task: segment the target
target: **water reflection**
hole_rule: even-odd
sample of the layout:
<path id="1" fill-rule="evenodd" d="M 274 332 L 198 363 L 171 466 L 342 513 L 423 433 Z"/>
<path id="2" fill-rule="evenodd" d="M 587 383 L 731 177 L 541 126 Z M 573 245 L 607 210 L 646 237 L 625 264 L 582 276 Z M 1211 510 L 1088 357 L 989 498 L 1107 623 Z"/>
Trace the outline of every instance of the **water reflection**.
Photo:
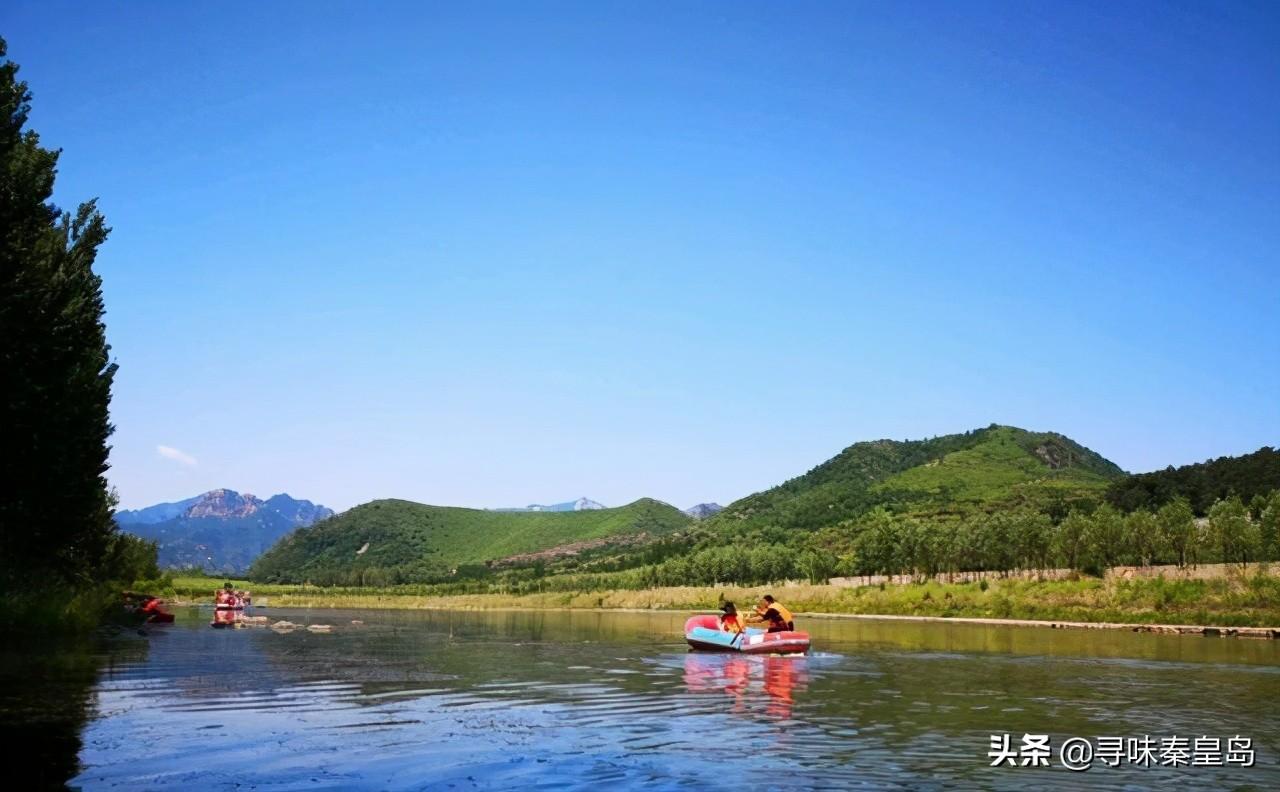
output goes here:
<path id="1" fill-rule="evenodd" d="M 161 789 L 294 788 L 552 787 L 761 788 L 784 776 L 790 786 L 1015 788 L 1034 782 L 1059 788 L 1082 785 L 1278 786 L 1274 759 L 1280 752 L 1271 703 L 1280 698 L 1278 645 L 1191 637 L 1180 643 L 1153 643 L 1155 636 L 1116 634 L 1104 642 L 1094 635 L 934 625 L 811 622 L 819 651 L 805 658 L 689 653 L 680 638 L 684 614 L 545 612 L 496 613 L 291 611 L 273 617 L 335 626 L 331 634 L 261 629 L 210 629 L 210 610 L 183 612 L 169 633 L 138 641 L 145 653 L 113 652 L 88 674 L 49 664 L 47 678 L 81 691 L 69 734 L 85 721 L 76 786 Z M 984 758 L 989 733 L 1051 731 L 1055 736 L 1113 734 L 1247 734 L 1255 737 L 1263 767 L 1093 774 L 1084 778 L 1052 771 L 991 775 Z M 10 698 L 5 713 L 34 709 Z"/>
<path id="2" fill-rule="evenodd" d="M 126 632 L 118 634 L 106 634 L 89 639 L 41 640 L 35 638 L 7 639 L 0 648 L 0 742 L 9 756 L 19 759 L 9 767 L 8 777 L 11 783 L 21 778 L 24 788 L 59 788 L 78 772 L 82 729 L 95 714 L 93 691 L 103 669 L 117 663 L 140 663 L 145 661 L 149 642 L 142 636 Z"/>
<path id="3" fill-rule="evenodd" d="M 756 704 L 763 702 L 765 706 L 763 713 L 771 718 L 791 719 L 795 693 L 804 691 L 807 687 L 806 657 L 790 657 L 737 655 L 732 653 L 704 653 L 690 652 L 684 660 L 684 682 L 688 691 L 695 694 L 710 693 L 724 693 L 734 700 L 730 711 L 736 714 L 750 714 L 759 710 Z"/>
<path id="4" fill-rule="evenodd" d="M 233 628 L 244 623 L 244 614 L 242 610 L 222 609 L 218 609 L 214 611 L 211 626 L 217 628 Z"/>

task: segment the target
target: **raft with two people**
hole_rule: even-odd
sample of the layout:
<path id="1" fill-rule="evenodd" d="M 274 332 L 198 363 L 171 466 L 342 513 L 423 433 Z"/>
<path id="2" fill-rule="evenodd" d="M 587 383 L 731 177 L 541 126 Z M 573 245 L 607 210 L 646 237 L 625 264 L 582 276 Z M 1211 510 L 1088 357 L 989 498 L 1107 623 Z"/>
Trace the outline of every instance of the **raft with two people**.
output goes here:
<path id="1" fill-rule="evenodd" d="M 685 624 L 685 639 L 693 650 L 748 653 L 746 654 L 794 654 L 807 652 L 810 647 L 809 633 L 795 630 L 794 619 L 791 612 L 767 594 L 756 607 L 754 615 L 744 620 L 731 602 L 723 602 L 720 615 L 699 615 L 689 618 Z M 747 623 L 762 623 L 764 628 L 748 627 Z"/>
<path id="2" fill-rule="evenodd" d="M 215 592 L 215 610 L 242 610 L 252 605 L 252 599 L 249 591 L 235 590 L 228 582 L 223 588 Z"/>
<path id="3" fill-rule="evenodd" d="M 242 626 L 244 621 L 243 612 L 252 605 L 252 599 L 249 592 L 241 590 L 235 590 L 229 582 L 223 588 L 215 591 L 214 617 L 210 623 L 210 627 L 219 628 Z"/>

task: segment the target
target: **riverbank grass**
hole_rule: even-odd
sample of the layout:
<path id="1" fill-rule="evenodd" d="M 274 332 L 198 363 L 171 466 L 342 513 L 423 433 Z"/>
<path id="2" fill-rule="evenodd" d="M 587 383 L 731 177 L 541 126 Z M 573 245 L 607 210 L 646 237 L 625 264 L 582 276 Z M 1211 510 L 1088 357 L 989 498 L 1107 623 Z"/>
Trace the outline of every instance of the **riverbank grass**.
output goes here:
<path id="1" fill-rule="evenodd" d="M 276 607 L 446 609 L 554 608 L 707 611 L 716 609 L 723 598 L 744 605 L 771 591 L 797 613 L 956 617 L 1059 621 L 1280 627 L 1280 577 L 1265 569 L 1246 575 L 1231 575 L 1215 580 L 1170 580 L 1158 577 L 1127 580 L 1085 577 L 1063 580 L 990 579 L 960 583 L 937 582 L 851 587 L 800 584 L 771 587 L 668 587 L 647 589 L 533 593 L 521 595 L 499 593 L 437 594 L 425 586 L 365 588 L 257 584 L 231 580 L 234 586 L 251 589 L 256 600 Z M 223 582 L 210 578 L 175 577 L 169 597 L 196 602 L 211 601 L 213 590 Z"/>

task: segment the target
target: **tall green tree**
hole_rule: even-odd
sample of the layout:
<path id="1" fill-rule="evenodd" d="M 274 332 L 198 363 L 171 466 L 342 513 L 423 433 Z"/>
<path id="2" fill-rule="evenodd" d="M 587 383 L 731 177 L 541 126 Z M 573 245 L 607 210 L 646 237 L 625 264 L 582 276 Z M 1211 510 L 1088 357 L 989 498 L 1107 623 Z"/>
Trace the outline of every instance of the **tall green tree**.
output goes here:
<path id="1" fill-rule="evenodd" d="M 114 504 L 105 479 L 110 433 L 108 406 L 115 365 L 110 361 L 103 320 L 101 281 L 93 269 L 96 253 L 110 232 L 92 200 L 64 213 L 51 202 L 59 152 L 42 147 L 37 133 L 26 128 L 32 96 L 0 41 L 0 337 L 0 371 L 4 371 L 0 419 L 4 450 L 0 455 L 0 585 L 11 588 L 59 581 L 74 583 L 90 581 L 116 541 L 112 514 Z"/>
<path id="2" fill-rule="evenodd" d="M 1132 560 L 1142 567 L 1149 566 L 1159 554 L 1163 546 L 1162 534 L 1155 516 L 1150 512 L 1143 510 L 1137 510 L 1125 517 L 1125 528 L 1127 548 Z"/>
<path id="3" fill-rule="evenodd" d="M 877 507 L 868 514 L 864 521 L 865 526 L 857 541 L 856 549 L 858 557 L 862 559 L 868 574 L 895 574 L 901 567 L 898 526 L 893 515 L 882 507 Z"/>
<path id="4" fill-rule="evenodd" d="M 1017 563 L 1018 543 L 1016 535 L 1018 525 L 1015 516 L 1005 511 L 999 511 L 989 515 L 983 520 L 982 545 L 985 556 L 984 564 L 986 569 L 999 572 L 1003 574 L 1013 570 Z"/>
<path id="5" fill-rule="evenodd" d="M 1017 565 L 1023 569 L 1046 569 L 1049 565 L 1048 559 L 1052 549 L 1053 527 L 1049 516 L 1041 512 L 1023 509 L 1015 515 L 1015 539 L 1017 547 Z"/>
<path id="6" fill-rule="evenodd" d="M 1239 497 L 1234 495 L 1218 501 L 1209 509 L 1209 524 L 1212 537 L 1221 550 L 1223 563 L 1244 563 L 1257 559 L 1257 552 L 1261 543 L 1258 528 L 1249 518 L 1248 511 Z"/>
<path id="7" fill-rule="evenodd" d="M 1072 511 L 1057 528 L 1053 535 L 1054 552 L 1067 568 L 1079 570 L 1083 568 L 1087 555 L 1087 539 L 1089 531 L 1089 516 L 1077 511 Z"/>
<path id="8" fill-rule="evenodd" d="M 1272 491 L 1266 499 L 1259 517 L 1260 538 L 1262 546 L 1260 556 L 1267 560 L 1280 560 L 1280 489 Z"/>
<path id="9" fill-rule="evenodd" d="M 1102 571 L 1119 564 L 1125 553 L 1126 537 L 1124 518 L 1120 512 L 1108 504 L 1103 504 L 1090 515 L 1086 537 L 1090 566 L 1095 566 Z"/>
<path id="10" fill-rule="evenodd" d="M 1156 515 L 1156 520 L 1159 526 L 1164 546 L 1168 548 L 1179 567 L 1184 567 L 1195 560 L 1197 531 L 1194 514 L 1187 499 L 1178 497 L 1161 506 Z"/>

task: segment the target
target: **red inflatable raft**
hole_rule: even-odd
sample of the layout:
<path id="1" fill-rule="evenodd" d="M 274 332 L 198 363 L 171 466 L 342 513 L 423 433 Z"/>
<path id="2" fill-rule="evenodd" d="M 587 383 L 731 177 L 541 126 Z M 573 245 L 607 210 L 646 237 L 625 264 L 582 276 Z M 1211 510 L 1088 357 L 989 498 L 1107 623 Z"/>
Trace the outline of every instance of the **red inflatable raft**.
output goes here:
<path id="1" fill-rule="evenodd" d="M 161 600 L 151 595 L 127 591 L 123 593 L 126 611 L 142 618 L 145 623 L 174 623 L 174 614 L 163 610 Z"/>
<path id="2" fill-rule="evenodd" d="M 215 592 L 215 608 L 220 611 L 225 610 L 242 610 L 251 605 L 251 596 L 246 592 L 223 589 Z"/>
<path id="3" fill-rule="evenodd" d="M 696 650 L 738 652 L 752 654 L 782 653 L 787 654 L 807 652 L 810 646 L 810 638 L 807 632 L 793 631 L 771 632 L 749 627 L 746 632 L 739 634 L 731 633 L 721 629 L 718 617 L 713 615 L 700 615 L 689 618 L 685 625 L 686 641 Z"/>

